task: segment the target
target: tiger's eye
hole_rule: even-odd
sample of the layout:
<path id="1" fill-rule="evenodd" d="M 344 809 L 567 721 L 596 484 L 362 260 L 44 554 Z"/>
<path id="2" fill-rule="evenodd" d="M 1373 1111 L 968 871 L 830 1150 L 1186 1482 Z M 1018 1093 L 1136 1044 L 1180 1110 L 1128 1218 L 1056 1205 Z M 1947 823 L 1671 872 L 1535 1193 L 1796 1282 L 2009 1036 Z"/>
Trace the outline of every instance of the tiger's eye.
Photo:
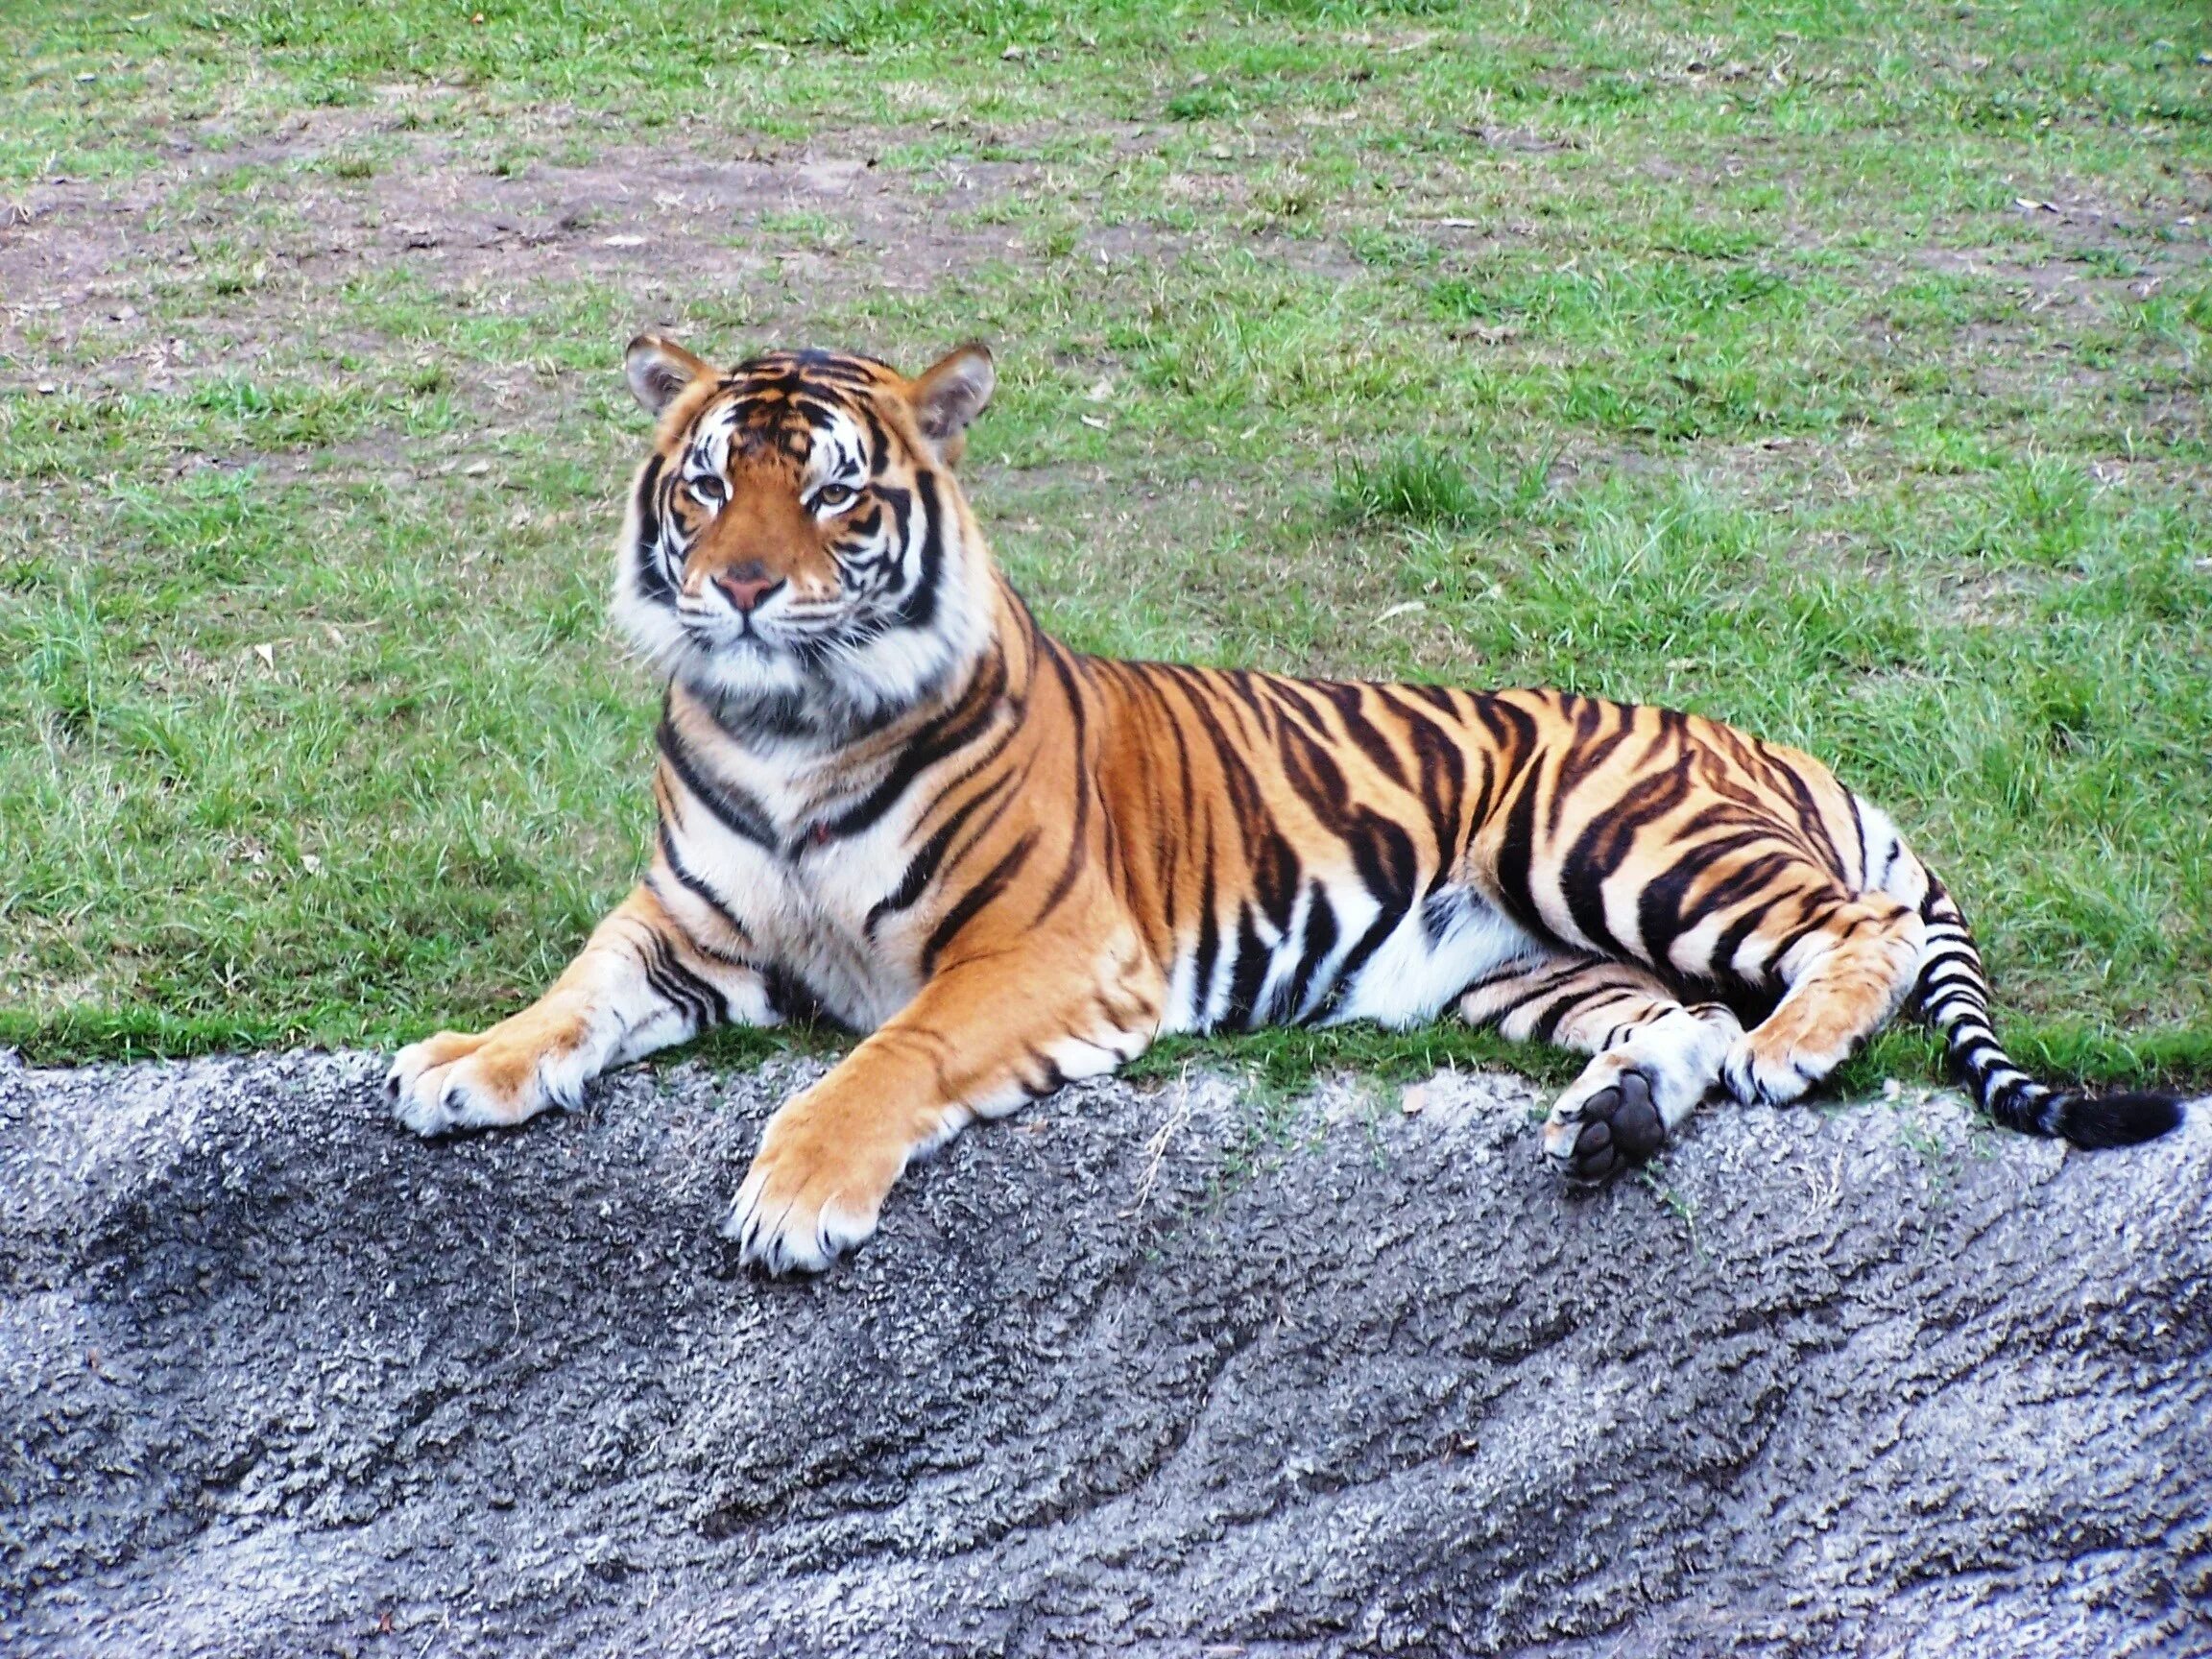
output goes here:
<path id="1" fill-rule="evenodd" d="M 856 492 L 845 485 L 830 484 L 822 487 L 815 495 L 815 508 L 836 511 L 856 498 Z"/>
<path id="2" fill-rule="evenodd" d="M 709 508 L 717 508 L 725 502 L 728 496 L 728 489 L 722 478 L 714 474 L 706 474 L 690 481 L 689 488 L 695 498 Z"/>

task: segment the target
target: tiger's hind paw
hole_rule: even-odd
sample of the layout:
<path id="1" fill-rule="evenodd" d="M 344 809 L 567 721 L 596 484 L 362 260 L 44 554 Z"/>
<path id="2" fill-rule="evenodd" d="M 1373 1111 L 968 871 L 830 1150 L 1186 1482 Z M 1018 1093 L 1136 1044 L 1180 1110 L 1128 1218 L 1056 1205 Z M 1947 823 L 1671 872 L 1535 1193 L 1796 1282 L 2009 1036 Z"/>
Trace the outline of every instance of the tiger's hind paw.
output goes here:
<path id="1" fill-rule="evenodd" d="M 1676 1009 L 1640 1028 L 1618 1046 L 1598 1053 L 1554 1106 L 1542 1136 L 1545 1154 L 1570 1179 L 1594 1183 L 1648 1161 L 1715 1086 L 1721 1059 L 1742 1028 L 1726 1008 L 1708 1006 Z"/>
<path id="2" fill-rule="evenodd" d="M 1583 1098 L 1570 1118 L 1556 1113 L 1545 1131 L 1545 1151 L 1570 1179 L 1586 1182 L 1600 1182 L 1618 1171 L 1647 1163 L 1665 1142 L 1668 1127 L 1653 1094 L 1653 1079 L 1645 1070 L 1623 1070 L 1615 1080 Z"/>
<path id="3" fill-rule="evenodd" d="M 1783 1106 L 1799 1100 L 1847 1056 L 1848 1047 L 1829 1052 L 1808 1052 L 1794 1048 L 1786 1043 L 1761 1042 L 1761 1032 L 1754 1030 L 1734 1046 L 1723 1066 L 1722 1081 L 1730 1095 L 1744 1105 Z"/>

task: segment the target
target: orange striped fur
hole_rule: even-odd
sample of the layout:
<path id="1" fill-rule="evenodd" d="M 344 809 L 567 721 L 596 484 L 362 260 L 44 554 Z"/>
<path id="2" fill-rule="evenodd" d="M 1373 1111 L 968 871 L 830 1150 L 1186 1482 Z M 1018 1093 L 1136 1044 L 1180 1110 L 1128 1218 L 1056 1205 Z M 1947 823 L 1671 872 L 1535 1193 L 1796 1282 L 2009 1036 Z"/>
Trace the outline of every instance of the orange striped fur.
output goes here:
<path id="1" fill-rule="evenodd" d="M 657 851 L 645 878 L 539 1003 L 479 1035 L 441 1034 L 401 1053 L 390 1077 L 399 1118 L 421 1133 L 514 1122 L 578 1096 L 590 1076 L 718 1023 L 822 1014 L 867 1035 L 844 1061 L 775 1115 L 727 1221 L 749 1261 L 814 1270 L 869 1236 L 902 1169 L 964 1126 L 1128 1061 L 1162 1033 L 1361 1018 L 1402 1026 L 1444 1012 L 1592 1054 L 1543 1129 L 1543 1150 L 1566 1174 L 1594 1179 L 1648 1157 L 1707 1095 L 1795 1100 L 1908 1000 L 1942 1029 L 1980 1103 L 2011 1126 L 2103 1144 L 2149 1138 L 2177 1119 L 2164 1095 L 2093 1102 L 2028 1079 L 1995 1045 L 1980 962 L 1957 908 L 1884 816 L 1810 757 L 1694 715 L 1554 692 L 1335 683 L 1083 657 L 1045 635 L 995 565 L 952 469 L 994 383 L 989 353 L 964 347 L 916 380 L 851 354 L 773 352 L 722 373 L 665 340 L 642 337 L 629 351 L 630 382 L 661 425 L 633 490 L 618 560 L 615 613 L 668 684 L 659 738 Z"/>

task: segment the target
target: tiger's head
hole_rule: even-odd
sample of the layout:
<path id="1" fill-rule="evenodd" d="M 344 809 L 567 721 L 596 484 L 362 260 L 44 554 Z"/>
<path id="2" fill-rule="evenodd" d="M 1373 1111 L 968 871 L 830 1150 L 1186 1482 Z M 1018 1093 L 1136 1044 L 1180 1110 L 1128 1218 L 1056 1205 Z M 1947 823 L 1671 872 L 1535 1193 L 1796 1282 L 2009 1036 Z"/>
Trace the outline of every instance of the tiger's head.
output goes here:
<path id="1" fill-rule="evenodd" d="M 991 354 L 981 345 L 963 346 L 913 379 L 870 357 L 820 351 L 772 351 L 722 373 L 671 341 L 649 333 L 631 342 L 625 363 L 631 390 L 661 424 L 632 492 L 617 565 L 614 617 L 656 666 L 715 703 L 731 722 L 784 734 L 832 737 L 869 727 L 932 697 L 979 653 L 993 623 L 989 556 L 951 469 L 996 382 Z"/>

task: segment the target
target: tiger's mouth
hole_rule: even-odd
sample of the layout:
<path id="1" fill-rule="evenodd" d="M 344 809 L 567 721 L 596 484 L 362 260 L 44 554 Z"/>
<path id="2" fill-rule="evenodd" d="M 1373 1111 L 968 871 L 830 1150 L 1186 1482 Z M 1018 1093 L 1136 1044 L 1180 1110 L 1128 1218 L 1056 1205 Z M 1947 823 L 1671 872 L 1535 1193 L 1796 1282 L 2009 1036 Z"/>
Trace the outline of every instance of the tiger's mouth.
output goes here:
<path id="1" fill-rule="evenodd" d="M 856 644 L 877 635 L 855 616 L 842 611 L 834 616 L 801 619 L 765 607 L 750 613 L 705 605 L 678 604 L 674 613 L 686 645 L 708 656 L 729 653 L 755 656 L 806 656 L 833 651 L 837 646 Z"/>
<path id="2" fill-rule="evenodd" d="M 763 620 L 755 613 L 711 611 L 704 607 L 694 609 L 679 605 L 676 611 L 677 619 L 687 642 L 696 648 L 711 651 L 732 647 L 766 649 L 773 644 Z"/>

